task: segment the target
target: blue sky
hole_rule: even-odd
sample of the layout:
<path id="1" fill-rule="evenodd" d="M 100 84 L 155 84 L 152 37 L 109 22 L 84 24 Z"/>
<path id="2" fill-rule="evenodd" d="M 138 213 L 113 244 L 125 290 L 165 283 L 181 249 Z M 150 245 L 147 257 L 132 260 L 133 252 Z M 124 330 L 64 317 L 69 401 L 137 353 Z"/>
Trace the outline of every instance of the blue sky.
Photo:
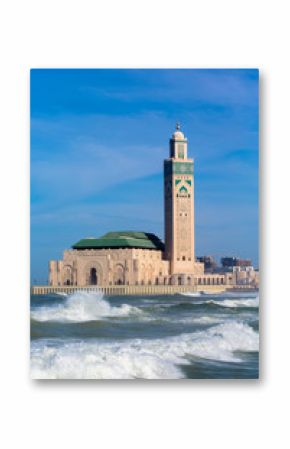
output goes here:
<path id="1" fill-rule="evenodd" d="M 63 251 L 84 236 L 99 236 L 111 230 L 142 230 L 156 233 L 163 239 L 163 161 L 168 155 L 168 141 L 174 130 L 176 121 L 180 121 L 182 129 L 189 141 L 189 156 L 195 159 L 195 173 L 196 255 L 212 254 L 218 259 L 225 254 L 251 258 L 257 267 L 258 260 L 258 71 L 254 69 L 237 70 L 145 69 L 99 69 L 93 70 L 71 69 L 33 69 L 31 73 L 31 279 L 42 283 L 47 281 L 48 260 L 61 258 Z"/>

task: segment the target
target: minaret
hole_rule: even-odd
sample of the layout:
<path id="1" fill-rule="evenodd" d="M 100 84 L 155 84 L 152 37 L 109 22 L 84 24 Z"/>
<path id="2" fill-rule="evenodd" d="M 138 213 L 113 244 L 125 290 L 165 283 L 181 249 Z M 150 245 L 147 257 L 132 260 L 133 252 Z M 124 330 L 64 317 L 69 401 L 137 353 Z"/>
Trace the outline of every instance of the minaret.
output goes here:
<path id="1" fill-rule="evenodd" d="M 165 259 L 170 261 L 170 274 L 194 273 L 195 269 L 194 242 L 194 188 L 193 165 L 193 159 L 187 158 L 187 140 L 181 130 L 178 122 L 175 131 L 170 140 L 170 157 L 164 161 L 164 184 L 165 206 Z"/>

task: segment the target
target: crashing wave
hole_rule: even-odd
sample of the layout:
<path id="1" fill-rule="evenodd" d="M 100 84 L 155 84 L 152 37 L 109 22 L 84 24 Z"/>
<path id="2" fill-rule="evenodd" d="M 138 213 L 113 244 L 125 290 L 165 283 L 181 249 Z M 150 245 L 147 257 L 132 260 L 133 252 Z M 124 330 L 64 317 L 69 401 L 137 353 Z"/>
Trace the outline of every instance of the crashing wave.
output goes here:
<path id="1" fill-rule="evenodd" d="M 247 352 L 259 350 L 259 335 L 249 326 L 241 322 L 233 321 L 212 327 L 204 331 L 159 339 L 135 339 L 113 342 L 96 340 L 86 341 L 67 341 L 38 340 L 32 342 L 31 351 L 31 373 L 34 379 L 132 379 L 136 378 L 151 379 L 171 379 L 185 377 L 181 367 L 192 362 L 192 358 L 197 357 L 212 360 L 240 363 L 240 358 L 236 356 L 237 351 Z"/>
<path id="2" fill-rule="evenodd" d="M 124 304 L 120 306 L 111 306 L 108 301 L 105 300 L 101 292 L 92 293 L 77 291 L 65 299 L 63 303 L 59 304 L 53 304 L 49 306 L 45 306 L 35 309 L 31 313 L 31 319 L 42 322 L 46 321 L 69 322 L 82 322 L 99 320 L 110 317 L 124 317 L 133 314 L 141 314 L 142 312 L 139 308 Z"/>

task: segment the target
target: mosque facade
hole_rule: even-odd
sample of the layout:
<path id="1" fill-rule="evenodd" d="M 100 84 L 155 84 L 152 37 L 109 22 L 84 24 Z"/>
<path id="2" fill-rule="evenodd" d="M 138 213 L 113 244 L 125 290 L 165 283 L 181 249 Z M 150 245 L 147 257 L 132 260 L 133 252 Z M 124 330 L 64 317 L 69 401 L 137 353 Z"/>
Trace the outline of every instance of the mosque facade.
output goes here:
<path id="1" fill-rule="evenodd" d="M 204 274 L 204 264 L 196 261 L 194 247 L 194 160 L 188 157 L 188 143 L 178 124 L 169 142 L 169 156 L 164 162 L 164 220 L 165 242 L 161 241 L 158 236 L 146 232 L 124 231 L 110 232 L 99 238 L 84 238 L 73 245 L 71 249 L 65 250 L 62 260 L 50 260 L 49 265 L 49 285 L 55 287 L 68 285 L 81 287 L 97 285 L 101 286 L 120 285 L 193 285 L 204 284 L 209 285 L 232 284 L 228 274 Z"/>

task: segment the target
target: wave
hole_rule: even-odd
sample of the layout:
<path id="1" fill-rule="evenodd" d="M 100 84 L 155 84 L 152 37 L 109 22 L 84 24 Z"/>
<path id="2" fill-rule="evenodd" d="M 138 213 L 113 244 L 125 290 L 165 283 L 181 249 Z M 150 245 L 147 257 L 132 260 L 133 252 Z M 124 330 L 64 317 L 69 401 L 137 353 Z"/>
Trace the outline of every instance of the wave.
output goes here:
<path id="1" fill-rule="evenodd" d="M 259 298 L 257 295 L 255 298 L 225 299 L 216 299 L 218 300 L 210 299 L 204 299 L 200 298 L 200 299 L 194 301 L 182 302 L 177 303 L 160 305 L 158 309 L 163 310 L 166 308 L 174 309 L 179 310 L 179 309 L 190 310 L 199 308 L 199 306 L 215 306 L 231 308 L 259 308 Z"/>
<path id="2" fill-rule="evenodd" d="M 46 321 L 69 322 L 82 322 L 99 320 L 110 317 L 123 317 L 135 314 L 135 315 L 142 314 L 142 312 L 139 308 L 124 304 L 120 306 L 111 306 L 108 301 L 105 300 L 101 292 L 92 293 L 77 291 L 66 298 L 62 304 L 53 304 L 49 306 L 45 306 L 32 310 L 31 317 L 34 320 L 43 322 Z"/>
<path id="3" fill-rule="evenodd" d="M 103 340 L 77 341 L 64 342 L 66 341 L 39 340 L 31 343 L 31 374 L 34 379 L 132 379 L 136 378 L 151 379 L 170 379 L 186 377 L 181 366 L 191 364 L 193 359 L 197 357 L 212 360 L 238 363 L 242 361 L 236 355 L 237 351 L 247 352 L 259 350 L 259 336 L 251 327 L 242 322 L 232 321 L 212 327 L 203 331 L 172 337 L 151 340 L 147 339 L 134 339 L 116 342 L 108 342 Z"/>
<path id="4" fill-rule="evenodd" d="M 206 303 L 215 304 L 224 307 L 234 308 L 238 307 L 243 307 L 258 308 L 259 306 L 259 297 L 257 296 L 254 298 L 236 299 L 228 299 L 217 301 L 213 300 L 209 301 L 206 301 Z"/>

